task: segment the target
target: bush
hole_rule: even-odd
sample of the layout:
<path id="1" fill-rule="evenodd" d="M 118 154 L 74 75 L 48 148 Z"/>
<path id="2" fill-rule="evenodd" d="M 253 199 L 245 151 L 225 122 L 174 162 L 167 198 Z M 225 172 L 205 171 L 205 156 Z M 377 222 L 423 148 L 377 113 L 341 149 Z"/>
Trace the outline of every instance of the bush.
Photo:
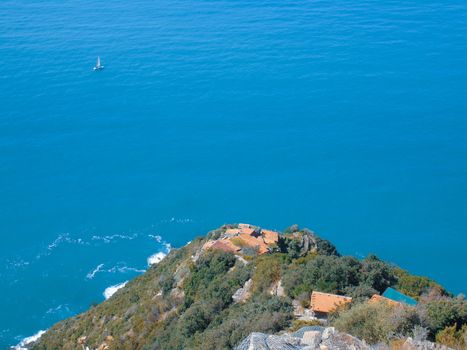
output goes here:
<path id="1" fill-rule="evenodd" d="M 345 295 L 352 297 L 354 301 L 363 301 L 368 299 L 375 294 L 379 294 L 377 293 L 379 292 L 370 286 L 365 284 L 360 284 L 357 286 L 351 286 L 346 288 L 345 291 Z"/>
<path id="2" fill-rule="evenodd" d="M 463 325 L 467 324 L 467 304 L 462 295 L 456 298 L 442 297 L 433 300 L 423 301 L 418 307 L 418 311 L 424 323 L 430 330 L 432 335 L 434 335 L 445 328 L 456 324 L 458 330 L 463 327 Z"/>
<path id="3" fill-rule="evenodd" d="M 362 303 L 356 305 L 350 309 L 341 312 L 335 315 L 332 324 L 340 331 L 345 332 L 364 340 L 371 344 L 382 342 L 388 342 L 393 336 L 399 332 L 399 322 L 392 322 L 388 320 L 394 320 L 394 309 L 385 303 Z"/>
<path id="4" fill-rule="evenodd" d="M 199 259 L 196 265 L 192 270 L 190 275 L 185 282 L 183 287 L 185 292 L 185 305 L 188 306 L 195 301 L 201 299 L 202 294 L 207 291 L 206 290 L 205 286 L 210 285 L 215 279 L 222 279 L 228 270 L 234 265 L 236 260 L 233 254 L 215 250 L 217 251 L 211 251 L 207 254 Z"/>
<path id="5" fill-rule="evenodd" d="M 423 294 L 427 293 L 432 289 L 438 290 L 440 294 L 446 294 L 446 291 L 438 284 L 432 280 L 426 277 L 415 276 L 410 274 L 406 271 L 401 269 L 395 269 L 395 273 L 397 276 L 397 289 L 403 293 L 412 297 L 417 298 Z"/>
<path id="6" fill-rule="evenodd" d="M 380 293 L 383 293 L 388 287 L 393 286 L 397 282 L 397 278 L 394 272 L 394 269 L 374 255 L 368 255 L 362 262 L 362 283 L 366 285 L 371 287 L 376 290 Z"/>
<path id="7" fill-rule="evenodd" d="M 284 272 L 283 284 L 287 294 L 292 297 L 295 298 L 304 293 L 310 293 L 314 290 L 325 292 L 341 294 L 345 292 L 349 286 L 356 286 L 359 284 L 360 274 L 359 270 L 361 266 L 357 259 L 349 257 L 325 256 L 317 256 L 313 259 L 308 261 L 304 264 L 298 265 L 292 265 L 291 268 Z"/>
<path id="8" fill-rule="evenodd" d="M 467 348 L 467 325 L 463 325 L 461 329 L 457 330 L 457 324 L 449 326 L 440 331 L 436 335 L 436 341 L 449 347 L 461 350 Z"/>
<path id="9" fill-rule="evenodd" d="M 321 326 L 323 325 L 321 321 L 317 320 L 306 321 L 304 320 L 294 320 L 291 326 L 288 331 L 290 332 L 294 332 L 306 326 Z"/>
<path id="10" fill-rule="evenodd" d="M 244 338 L 252 332 L 259 332 L 274 333 L 287 327 L 292 317 L 292 307 L 289 301 L 275 297 L 264 295 L 257 295 L 251 300 L 244 304 L 236 304 L 220 313 L 211 323 L 204 333 L 197 335 L 187 348 L 194 349 L 212 350 L 223 349 L 230 349 L 234 347 Z"/>
<path id="11" fill-rule="evenodd" d="M 338 256 L 339 254 L 336 247 L 329 241 L 317 237 L 317 250 L 319 254 L 326 255 L 334 255 Z"/>
<path id="12" fill-rule="evenodd" d="M 270 288 L 272 284 L 280 280 L 281 276 L 281 261 L 283 257 L 281 254 L 274 254 L 272 255 L 266 255 L 262 256 L 257 259 L 256 268 L 252 280 L 252 289 L 253 293 L 259 293 L 266 292 Z"/>

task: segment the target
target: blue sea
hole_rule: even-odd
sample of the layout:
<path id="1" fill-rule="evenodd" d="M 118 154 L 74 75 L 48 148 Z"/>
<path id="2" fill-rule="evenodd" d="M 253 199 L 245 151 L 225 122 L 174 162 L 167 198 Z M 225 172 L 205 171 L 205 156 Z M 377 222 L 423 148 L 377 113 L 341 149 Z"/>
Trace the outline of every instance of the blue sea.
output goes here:
<path id="1" fill-rule="evenodd" d="M 147 269 L 149 256 L 176 247 L 224 223 L 246 222 L 278 230 L 297 223 L 334 242 L 341 252 L 362 257 L 371 252 L 414 273 L 432 277 L 455 293 L 467 292 L 466 254 L 467 200 L 467 3 L 463 0 L 320 1 L 314 0 L 269 1 L 235 0 L 115 0 L 111 1 L 1 0 L 0 11 L 0 348 L 4 348 L 104 300 L 105 289 L 133 278 Z M 99 54 L 105 69 L 96 73 L 91 70 Z"/>

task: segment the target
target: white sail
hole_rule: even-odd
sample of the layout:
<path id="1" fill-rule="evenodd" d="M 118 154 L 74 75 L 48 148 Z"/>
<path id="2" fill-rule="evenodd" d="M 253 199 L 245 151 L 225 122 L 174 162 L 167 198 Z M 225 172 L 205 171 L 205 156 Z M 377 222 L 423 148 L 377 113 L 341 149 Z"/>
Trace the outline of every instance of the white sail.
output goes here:
<path id="1" fill-rule="evenodd" d="M 98 56 L 97 59 L 96 66 L 92 69 L 95 71 L 101 70 L 105 67 L 101 65 L 100 56 Z"/>

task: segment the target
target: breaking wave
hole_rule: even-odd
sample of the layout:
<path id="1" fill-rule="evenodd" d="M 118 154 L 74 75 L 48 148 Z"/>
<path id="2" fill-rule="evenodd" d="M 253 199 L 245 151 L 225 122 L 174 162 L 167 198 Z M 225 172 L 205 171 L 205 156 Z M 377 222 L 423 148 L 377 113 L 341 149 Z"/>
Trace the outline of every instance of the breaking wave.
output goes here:
<path id="1" fill-rule="evenodd" d="M 154 254 L 149 257 L 148 257 L 147 261 L 148 265 L 149 266 L 157 264 L 161 261 L 166 257 L 167 253 L 161 252 L 159 252 Z"/>
<path id="2" fill-rule="evenodd" d="M 124 287 L 128 282 L 129 281 L 125 281 L 125 282 L 111 286 L 105 289 L 103 293 L 104 296 L 106 300 L 110 298 L 112 296 L 120 289 Z"/>
<path id="3" fill-rule="evenodd" d="M 147 262 L 148 266 L 154 265 L 157 264 L 162 261 L 171 250 L 172 248 L 171 244 L 163 240 L 161 236 L 159 235 L 147 235 L 151 238 L 155 240 L 155 241 L 163 246 L 165 251 L 160 251 L 148 257 Z"/>
<path id="4" fill-rule="evenodd" d="M 40 330 L 40 331 L 33 335 L 25 338 L 17 345 L 12 348 L 15 350 L 27 350 L 26 346 L 38 340 L 46 331 L 44 330 Z"/>

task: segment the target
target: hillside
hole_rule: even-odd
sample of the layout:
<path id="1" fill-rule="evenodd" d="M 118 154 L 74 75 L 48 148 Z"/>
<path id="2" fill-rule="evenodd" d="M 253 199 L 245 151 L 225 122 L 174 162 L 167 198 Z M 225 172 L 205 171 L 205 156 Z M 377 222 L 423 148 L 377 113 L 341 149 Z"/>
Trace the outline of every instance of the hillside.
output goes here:
<path id="1" fill-rule="evenodd" d="M 339 254 L 332 243 L 319 237 L 311 231 L 293 226 L 281 233 L 243 224 L 222 226 L 178 249 L 174 249 L 159 263 L 127 284 L 109 299 L 81 314 L 58 323 L 46 332 L 31 348 L 39 350 L 64 349 L 165 349 L 233 349 L 253 332 L 274 334 L 297 331 L 304 326 L 319 325 L 332 325 L 339 331 L 348 333 L 370 344 L 400 344 L 407 337 L 441 342 L 451 347 L 460 349 L 464 347 L 467 327 L 467 306 L 463 296 L 454 297 L 429 278 L 414 276 L 371 255 L 362 260 Z M 318 309 L 316 298 L 333 298 L 339 300 L 337 295 L 346 296 L 346 302 L 336 303 L 326 309 Z M 388 290 L 394 290 L 415 303 L 411 305 L 385 297 Z"/>

